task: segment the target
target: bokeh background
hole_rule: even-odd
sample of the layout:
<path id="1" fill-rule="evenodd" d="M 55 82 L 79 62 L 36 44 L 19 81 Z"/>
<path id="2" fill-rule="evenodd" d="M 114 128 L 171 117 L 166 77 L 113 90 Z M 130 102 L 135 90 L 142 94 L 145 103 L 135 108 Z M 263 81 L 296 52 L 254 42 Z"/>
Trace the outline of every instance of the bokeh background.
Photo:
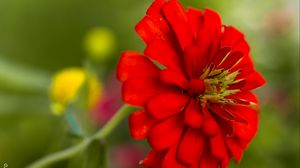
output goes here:
<path id="1" fill-rule="evenodd" d="M 6 163 L 11 168 L 22 168 L 40 157 L 67 147 L 79 139 L 69 133 L 65 117 L 61 116 L 56 116 L 51 113 L 48 91 L 52 76 L 59 70 L 70 67 L 85 67 L 89 65 L 97 74 L 102 86 L 102 98 L 98 104 L 91 118 L 92 123 L 100 128 L 121 104 L 120 97 L 120 86 L 115 79 L 115 66 L 121 50 L 134 50 L 143 51 L 144 45 L 134 31 L 134 26 L 145 14 L 147 7 L 151 4 L 150 0 L 24 0 L 0 0 L 0 167 Z M 244 32 L 252 48 L 251 54 L 255 62 L 256 67 L 265 77 L 268 83 L 262 88 L 256 90 L 261 103 L 259 132 L 244 155 L 239 167 L 233 162 L 230 167 L 254 168 L 299 168 L 300 151 L 299 112 L 299 85 L 299 0 L 266 0 L 262 1 L 244 0 L 180 0 L 184 5 L 202 8 L 208 7 L 217 10 L 221 15 L 225 24 L 234 25 Z M 142 159 L 148 148 L 145 142 L 136 142 L 130 139 L 126 120 L 121 127 L 114 132 L 107 141 L 107 166 L 111 168 L 135 168 L 138 160 Z M 52 167 L 85 167 L 82 163 L 82 153 L 74 158 L 56 164 Z M 101 54 L 93 54 L 93 43 L 88 42 L 90 38 L 97 38 L 97 34 L 104 39 L 94 42 L 104 48 Z"/>

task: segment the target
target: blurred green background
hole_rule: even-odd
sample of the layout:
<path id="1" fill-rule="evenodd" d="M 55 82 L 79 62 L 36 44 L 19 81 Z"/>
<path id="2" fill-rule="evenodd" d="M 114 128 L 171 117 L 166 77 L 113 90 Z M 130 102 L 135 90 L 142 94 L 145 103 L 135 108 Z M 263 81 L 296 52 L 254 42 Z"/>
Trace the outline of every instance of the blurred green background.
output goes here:
<path id="1" fill-rule="evenodd" d="M 122 50 L 134 50 L 143 51 L 144 45 L 134 31 L 134 26 L 145 14 L 147 7 L 151 4 L 150 0 L 35 0 L 0 0 L 0 167 L 6 163 L 13 168 L 20 168 L 43 156 L 68 146 L 70 142 L 64 118 L 51 115 L 49 106 L 48 89 L 51 77 L 55 72 L 66 67 L 83 66 L 88 54 L 84 47 L 84 40 L 87 33 L 96 27 L 106 27 L 114 33 L 116 41 L 114 49 L 109 55 L 110 60 L 103 63 L 98 62 L 94 64 L 105 67 L 105 76 L 114 75 L 114 67 Z M 257 90 L 261 104 L 259 132 L 244 155 L 240 167 L 247 168 L 293 168 L 299 167 L 300 151 L 299 112 L 299 92 L 299 0 L 266 0 L 262 1 L 244 0 L 182 0 L 184 5 L 202 8 L 208 7 L 217 10 L 222 16 L 224 24 L 234 25 L 244 32 L 252 48 L 252 54 L 256 67 L 265 77 L 268 83 L 262 88 Z M 111 137 L 108 144 L 113 148 L 132 142 L 129 137 L 128 127 L 124 126 Z M 77 158 L 72 161 L 60 163 L 53 167 L 75 167 Z M 145 152 L 143 143 L 135 142 L 141 150 L 143 156 Z M 125 167 L 113 165 L 109 162 L 109 167 L 124 168 L 130 168 L 130 166 Z M 238 167 L 234 162 L 230 167 Z"/>

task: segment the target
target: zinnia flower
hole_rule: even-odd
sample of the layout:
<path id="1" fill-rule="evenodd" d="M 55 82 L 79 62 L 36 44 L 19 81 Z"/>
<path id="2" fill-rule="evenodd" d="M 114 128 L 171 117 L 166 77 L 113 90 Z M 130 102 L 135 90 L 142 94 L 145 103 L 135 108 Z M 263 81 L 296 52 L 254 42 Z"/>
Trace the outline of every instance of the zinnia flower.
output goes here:
<path id="1" fill-rule="evenodd" d="M 266 83 L 261 75 L 255 71 L 253 63 L 249 55 L 249 46 L 245 39 L 243 34 L 233 27 L 222 25 L 220 17 L 217 13 L 209 9 L 202 11 L 190 8 L 186 11 L 177 0 L 156 0 L 149 8 L 146 16 L 136 25 L 136 30 L 147 46 L 143 54 L 131 51 L 123 52 L 118 65 L 117 76 L 122 83 L 122 98 L 128 104 L 140 107 L 138 111 L 131 114 L 129 120 L 130 131 L 133 138 L 138 139 L 146 138 L 152 148 L 148 155 L 140 162 L 144 167 L 157 168 L 208 168 L 227 167 L 230 159 L 233 158 L 239 162 L 245 149 L 256 133 L 258 125 L 258 118 L 257 114 L 258 104 L 256 96 L 250 91 Z"/>

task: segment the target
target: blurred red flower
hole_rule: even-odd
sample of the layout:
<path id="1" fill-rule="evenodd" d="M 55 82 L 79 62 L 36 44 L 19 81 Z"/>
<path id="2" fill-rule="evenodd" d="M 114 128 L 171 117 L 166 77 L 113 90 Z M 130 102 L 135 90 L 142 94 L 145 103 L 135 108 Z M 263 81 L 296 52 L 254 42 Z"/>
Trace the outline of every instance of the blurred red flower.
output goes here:
<path id="1" fill-rule="evenodd" d="M 141 158 L 142 160 L 144 153 L 145 155 L 144 148 L 141 148 L 143 147 L 136 144 L 130 143 L 126 143 L 113 148 L 111 152 L 110 153 L 110 158 L 112 166 L 110 167 L 119 168 L 133 168 L 137 167 L 137 163 L 138 163 Z"/>
<path id="2" fill-rule="evenodd" d="M 121 87 L 120 82 L 116 80 L 115 75 L 109 75 L 107 80 L 107 82 L 104 87 L 101 99 L 99 99 L 97 104 L 96 105 L 96 106 L 92 111 L 91 115 L 91 119 L 98 125 L 102 125 L 106 123 L 115 113 L 122 105 L 121 94 Z"/>
<path id="3" fill-rule="evenodd" d="M 118 79 L 123 82 L 122 87 L 122 99 L 129 104 L 142 108 L 130 115 L 129 122 L 132 137 L 136 139 L 147 139 L 152 148 L 146 158 L 140 162 L 143 166 L 153 168 L 177 168 L 194 167 L 209 168 L 227 167 L 232 156 L 237 162 L 241 160 L 242 154 L 257 131 L 258 121 L 257 111 L 258 107 L 257 99 L 250 91 L 266 83 L 263 78 L 255 69 L 249 54 L 250 48 L 242 33 L 232 26 L 222 26 L 220 15 L 209 9 L 202 11 L 190 8 L 186 11 L 177 0 L 156 0 L 149 8 L 146 16 L 136 25 L 136 30 L 147 46 L 143 54 L 130 51 L 122 53 L 118 66 L 117 73 Z"/>

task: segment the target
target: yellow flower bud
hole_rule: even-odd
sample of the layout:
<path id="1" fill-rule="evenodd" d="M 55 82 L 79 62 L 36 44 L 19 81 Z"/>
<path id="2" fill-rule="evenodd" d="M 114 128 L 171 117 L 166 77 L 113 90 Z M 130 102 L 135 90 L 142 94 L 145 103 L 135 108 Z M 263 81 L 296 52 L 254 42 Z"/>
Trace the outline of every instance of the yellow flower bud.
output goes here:
<path id="1" fill-rule="evenodd" d="M 87 104 L 88 108 L 92 108 L 100 98 L 101 94 L 101 90 L 102 88 L 95 75 L 93 75 L 89 76 L 86 71 L 80 68 L 68 68 L 61 71 L 54 75 L 51 86 L 50 87 L 50 96 L 52 103 L 51 107 L 52 111 L 55 115 L 59 115 L 65 112 L 67 105 L 77 98 L 78 94 L 83 87 L 82 86 L 86 83 L 88 87 L 87 94 Z"/>
<path id="2" fill-rule="evenodd" d="M 111 30 L 107 28 L 103 28 L 99 27 L 100 28 L 95 28 L 88 32 L 85 38 L 85 48 L 88 53 L 90 57 L 96 60 L 103 61 L 107 59 L 112 53 L 115 49 L 116 43 L 114 34 Z"/>

